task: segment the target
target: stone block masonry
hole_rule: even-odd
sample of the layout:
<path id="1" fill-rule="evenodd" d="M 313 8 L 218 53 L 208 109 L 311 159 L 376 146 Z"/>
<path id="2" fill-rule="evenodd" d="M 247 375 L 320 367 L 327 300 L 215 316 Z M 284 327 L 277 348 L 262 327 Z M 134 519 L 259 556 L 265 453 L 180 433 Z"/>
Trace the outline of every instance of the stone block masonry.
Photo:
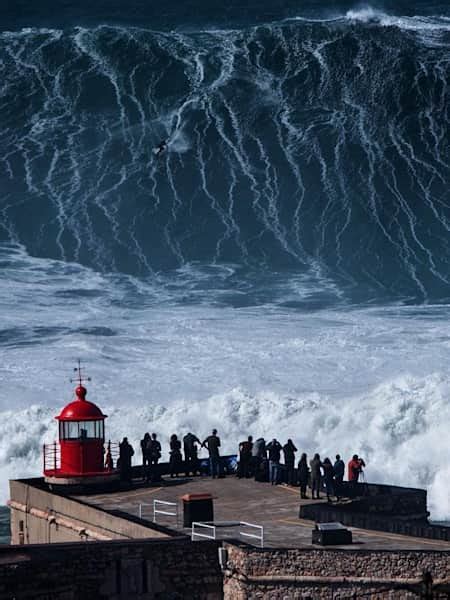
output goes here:
<path id="1" fill-rule="evenodd" d="M 151 540 L 117 541 L 20 546 L 0 548 L 0 600 L 114 600 L 180 600 L 185 599 L 208 600 L 220 600 L 222 596 L 222 575 L 218 562 L 218 543 L 206 541 L 193 544 L 186 538 L 174 538 L 164 541 Z"/>
<path id="2" fill-rule="evenodd" d="M 352 598 L 406 599 L 419 597 L 423 587 L 422 580 L 424 572 L 429 572 L 433 578 L 434 590 L 433 600 L 450 598 L 450 549 L 446 551 L 386 551 L 298 549 L 261 550 L 234 544 L 225 544 L 228 554 L 228 560 L 224 576 L 224 600 L 249 600 L 265 598 L 272 600 L 298 599 L 323 600 L 348 600 Z"/>
<path id="3" fill-rule="evenodd" d="M 450 598 L 450 549 L 441 551 L 425 550 L 420 551 L 325 549 L 258 549 L 235 542 L 223 542 L 227 555 L 224 570 L 220 569 L 218 558 L 219 541 L 192 542 L 186 536 L 162 540 L 119 540 L 95 542 L 14 546 L 0 548 L 0 600 L 204 600 L 296 600 L 347 600 L 361 598 L 400 600 L 422 597 L 442 600 Z M 423 572 L 431 573 L 434 596 L 423 595 Z"/>

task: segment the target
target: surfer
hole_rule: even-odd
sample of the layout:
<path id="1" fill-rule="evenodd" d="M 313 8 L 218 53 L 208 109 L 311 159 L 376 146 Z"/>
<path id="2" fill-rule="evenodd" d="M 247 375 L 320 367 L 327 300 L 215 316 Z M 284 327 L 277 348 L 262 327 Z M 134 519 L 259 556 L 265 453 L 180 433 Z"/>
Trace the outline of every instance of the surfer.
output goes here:
<path id="1" fill-rule="evenodd" d="M 166 140 L 162 140 L 156 148 L 154 148 L 154 153 L 157 158 L 167 150 L 167 142 Z"/>

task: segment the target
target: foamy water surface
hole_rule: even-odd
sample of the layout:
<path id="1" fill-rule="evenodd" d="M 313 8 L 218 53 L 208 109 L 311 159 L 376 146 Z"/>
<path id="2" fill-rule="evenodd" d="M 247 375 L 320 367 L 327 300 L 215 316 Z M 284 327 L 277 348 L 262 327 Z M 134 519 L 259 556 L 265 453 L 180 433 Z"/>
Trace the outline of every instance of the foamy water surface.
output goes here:
<path id="1" fill-rule="evenodd" d="M 37 475 L 41 472 L 41 445 L 57 437 L 55 414 L 73 398 L 73 385 L 68 381 L 77 357 L 81 357 L 91 378 L 87 396 L 108 414 L 107 437 L 117 441 L 127 434 L 137 451 L 139 440 L 146 431 L 158 432 L 167 457 L 168 436 L 175 432 L 182 435 L 189 430 L 205 437 L 213 426 L 219 428 L 224 452 L 235 452 L 239 439 L 249 434 L 285 440 L 290 436 L 300 450 L 332 457 L 339 451 L 345 458 L 356 452 L 365 458 L 367 480 L 428 488 L 433 519 L 450 518 L 450 471 L 444 458 L 450 450 L 448 433 L 450 380 L 447 369 L 450 357 L 450 329 L 447 306 L 392 306 L 365 308 L 346 306 L 305 311 L 276 301 L 240 307 L 226 305 L 220 283 L 227 275 L 192 269 L 181 288 L 96 273 L 73 264 L 32 258 L 19 248 L 4 248 L 3 266 L 9 277 L 0 300 L 3 326 L 0 349 L 0 380 L 2 384 L 0 454 L 0 503 L 8 498 L 7 478 Z M 290 279 L 279 286 L 279 298 L 294 293 Z M 317 295 L 317 287 L 303 283 L 303 295 Z"/>

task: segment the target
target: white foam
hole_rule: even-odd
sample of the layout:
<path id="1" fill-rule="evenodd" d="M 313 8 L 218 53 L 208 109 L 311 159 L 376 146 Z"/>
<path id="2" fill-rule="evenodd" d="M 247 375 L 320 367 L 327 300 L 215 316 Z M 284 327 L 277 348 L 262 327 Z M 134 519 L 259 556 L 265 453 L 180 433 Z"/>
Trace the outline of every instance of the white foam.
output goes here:
<path id="1" fill-rule="evenodd" d="M 283 22 L 293 22 L 297 21 L 301 22 L 323 24 L 343 23 L 347 22 L 351 23 L 372 24 L 383 27 L 396 27 L 403 30 L 422 32 L 426 33 L 450 31 L 450 20 L 447 16 L 436 15 L 426 16 L 418 15 L 410 16 L 389 14 L 368 5 L 362 5 L 358 7 L 348 10 L 345 14 L 326 16 L 317 19 L 299 16 L 286 18 Z"/>
<path id="2" fill-rule="evenodd" d="M 55 416 L 73 397 L 73 385 L 69 381 L 76 358 L 81 357 L 92 380 L 88 387 L 88 399 L 98 403 L 109 416 L 107 423 L 108 437 L 117 440 L 127 435 L 138 449 L 138 441 L 146 431 L 157 431 L 166 447 L 169 434 L 191 431 L 205 437 L 214 425 L 221 431 L 225 452 L 233 452 L 242 436 L 292 437 L 300 450 L 334 456 L 337 451 L 347 458 L 356 451 L 366 459 L 368 480 L 428 488 L 433 519 L 449 519 L 450 480 L 445 459 L 450 453 L 450 437 L 447 433 L 450 418 L 448 365 L 450 361 L 450 320 L 446 306 L 360 308 L 343 307 L 312 312 L 284 308 L 281 302 L 317 296 L 320 285 L 305 278 L 277 282 L 274 302 L 237 309 L 224 301 L 231 292 L 236 274 L 233 266 L 187 267 L 168 280 L 141 281 L 115 275 L 102 275 L 73 264 L 32 258 L 16 246 L 1 253 L 2 271 L 0 358 L 0 504 L 8 498 L 8 478 L 41 474 L 41 444 L 57 437 Z M 333 294 L 333 286 L 325 285 L 328 295 Z"/>
<path id="3" fill-rule="evenodd" d="M 447 433 L 450 411 L 447 400 L 450 381 L 435 375 L 421 379 L 404 376 L 385 383 L 364 394 L 338 402 L 317 393 L 306 393 L 297 397 L 279 395 L 269 390 L 253 395 L 238 387 L 200 400 L 193 405 L 191 401 L 178 401 L 170 405 L 126 406 L 101 405 L 109 414 L 107 422 L 107 437 L 117 441 L 127 434 L 136 451 L 135 462 L 140 461 L 139 440 L 145 431 L 158 432 L 166 460 L 169 436 L 174 432 L 181 434 L 191 431 L 205 437 L 214 426 L 219 429 L 224 453 L 235 453 L 238 442 L 250 433 L 270 439 L 275 436 L 284 442 L 290 436 L 299 450 L 333 457 L 338 452 L 347 459 L 356 451 L 366 460 L 366 480 L 425 488 L 429 490 L 429 506 L 433 518 L 439 520 L 450 519 L 450 500 L 449 467 L 443 459 L 450 451 L 450 439 Z M 53 441 L 56 435 L 55 408 L 33 406 L 28 409 L 1 413 L 2 431 L 0 447 L 1 503 L 7 499 L 6 479 L 14 477 L 37 476 L 42 470 L 41 448 L 43 443 Z"/>
<path id="4" fill-rule="evenodd" d="M 369 6 L 365 6 L 357 9 L 353 9 L 346 12 L 345 17 L 349 21 L 365 23 L 374 23 L 386 27 L 397 27 L 404 30 L 419 31 L 450 31 L 450 25 L 445 17 L 435 16 L 398 16 L 388 14 Z"/>

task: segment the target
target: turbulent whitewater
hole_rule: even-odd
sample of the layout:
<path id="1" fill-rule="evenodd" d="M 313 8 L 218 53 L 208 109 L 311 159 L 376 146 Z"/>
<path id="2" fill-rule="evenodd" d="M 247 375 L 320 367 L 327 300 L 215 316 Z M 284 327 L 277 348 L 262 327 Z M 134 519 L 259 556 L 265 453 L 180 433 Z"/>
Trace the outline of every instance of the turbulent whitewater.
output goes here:
<path id="1" fill-rule="evenodd" d="M 54 412 L 71 397 L 70 370 L 78 356 L 86 362 L 93 380 L 88 394 L 108 412 L 111 437 L 129 436 L 136 444 L 145 431 L 156 430 L 162 438 L 191 429 L 201 436 L 217 425 L 229 452 L 243 434 L 292 437 L 300 449 L 325 455 L 360 453 L 367 460 L 367 479 L 428 487 L 433 518 L 450 519 L 450 470 L 440 457 L 448 455 L 450 328 L 449 324 L 450 10 L 443 4 L 390 2 L 389 9 L 333 2 L 329 8 L 286 2 L 278 9 L 261 5 L 242 11 L 197 6 L 196 19 L 167 12 L 157 18 L 133 0 L 128 17 L 112 3 L 108 14 L 78 13 L 80 2 L 63 17 L 5 13 L 0 32 L 0 376 L 2 384 L 0 454 L 1 494 L 6 498 L 6 478 L 40 471 L 40 444 L 55 437 Z M 157 158 L 152 151 L 164 139 L 168 150 Z"/>

